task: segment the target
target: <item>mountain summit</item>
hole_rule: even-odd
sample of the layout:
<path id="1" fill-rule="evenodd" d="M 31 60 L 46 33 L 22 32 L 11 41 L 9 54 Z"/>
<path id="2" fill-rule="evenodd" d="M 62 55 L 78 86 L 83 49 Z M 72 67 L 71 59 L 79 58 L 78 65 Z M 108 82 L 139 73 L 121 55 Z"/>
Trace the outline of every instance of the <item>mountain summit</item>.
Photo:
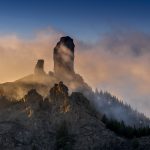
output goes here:
<path id="1" fill-rule="evenodd" d="M 27 92 L 33 88 L 37 90 L 41 95 L 46 96 L 49 90 L 56 82 L 63 81 L 69 87 L 70 91 L 76 91 L 80 92 L 87 91 L 92 91 L 91 87 L 86 83 L 85 83 L 83 79 L 80 75 L 75 73 L 74 68 L 74 50 L 75 46 L 73 40 L 73 39 L 68 36 L 64 37 L 61 37 L 59 42 L 56 45 L 53 51 L 54 67 L 54 71 L 49 71 L 48 75 L 44 70 L 44 61 L 45 60 L 41 59 L 38 60 L 36 65 L 35 66 L 34 73 L 17 80 L 15 82 L 5 83 L 0 85 L 0 89 L 3 93 L 3 95 L 7 95 L 7 97 L 15 99 L 19 99 L 23 97 Z"/>
<path id="2" fill-rule="evenodd" d="M 55 75 L 59 78 L 61 77 L 62 79 L 72 75 L 74 74 L 74 50 L 75 46 L 73 41 L 74 40 L 67 36 L 66 37 L 62 37 L 54 49 L 54 55 L 53 53 L 54 61 L 54 71 Z"/>
<path id="3" fill-rule="evenodd" d="M 98 91 L 94 92 L 90 86 L 86 83 L 80 75 L 75 72 L 74 67 L 74 51 L 75 46 L 72 38 L 67 36 L 65 37 L 61 37 L 59 42 L 55 46 L 53 54 L 54 62 L 54 71 L 50 71 L 47 74 L 44 70 L 44 60 L 40 58 L 35 66 L 34 73 L 12 82 L 8 83 L 0 84 L 0 149 L 4 150 L 77 150 L 130 150 L 136 149 L 143 150 L 141 149 L 149 150 L 150 145 L 149 138 L 150 129 L 146 126 L 150 126 L 150 120 L 142 114 L 132 109 L 130 106 L 123 103 L 107 92 Z M 133 136 L 137 137 L 133 139 L 126 139 Z M 147 137 L 141 137 L 141 135 L 147 135 Z M 115 119 L 121 122 L 119 123 L 113 119 Z M 123 137 L 117 136 L 119 135 L 123 135 Z"/>

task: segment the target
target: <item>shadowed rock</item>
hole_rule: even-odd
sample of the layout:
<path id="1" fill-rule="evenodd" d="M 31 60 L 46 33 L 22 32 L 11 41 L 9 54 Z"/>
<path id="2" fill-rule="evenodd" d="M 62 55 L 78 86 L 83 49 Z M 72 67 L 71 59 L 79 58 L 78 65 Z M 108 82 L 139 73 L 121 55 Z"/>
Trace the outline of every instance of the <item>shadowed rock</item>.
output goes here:
<path id="1" fill-rule="evenodd" d="M 34 73 L 38 75 L 40 75 L 45 74 L 44 69 L 44 60 L 43 59 L 39 59 L 37 62 L 37 63 L 35 67 Z"/>
<path id="2" fill-rule="evenodd" d="M 38 60 L 35 69 L 35 73 L 11 83 L 5 83 L 0 86 L 0 150 L 20 150 L 24 149 L 31 150 L 35 149 L 42 150 L 57 149 L 62 150 L 66 149 L 85 150 L 100 150 L 98 149 L 107 150 L 133 150 L 130 139 L 126 139 L 118 136 L 106 128 L 106 127 L 101 121 L 102 114 L 97 112 L 92 104 L 94 104 L 95 98 L 97 98 L 99 106 L 97 107 L 99 112 L 105 113 L 105 109 L 114 116 L 116 109 L 118 114 L 130 115 L 130 119 L 134 120 L 138 124 L 139 120 L 146 118 L 130 108 L 126 111 L 125 111 L 129 106 L 123 104 L 107 93 L 94 93 L 90 87 L 84 81 L 82 77 L 74 72 L 74 44 L 72 38 L 68 37 L 62 37 L 54 49 L 54 74 L 51 70 L 48 75 L 44 71 L 44 60 Z M 150 146 L 150 137 L 137 138 L 139 145 L 139 149 L 149 150 Z M 28 91 L 22 100 L 14 103 L 10 105 L 10 99 L 6 100 L 4 96 L 13 95 L 16 97 L 25 93 Z M 75 91 L 69 97 L 68 88 L 72 91 Z M 112 105 L 115 106 L 115 111 L 112 110 Z M 44 99 L 40 94 L 42 94 L 47 97 Z M 47 95 L 50 88 L 49 97 Z M 53 84 L 59 82 L 59 84 Z"/>
<path id="3" fill-rule="evenodd" d="M 54 87 L 53 86 L 50 90 L 50 96 L 52 100 L 62 98 L 60 99 L 68 97 L 68 87 L 66 85 L 65 86 L 61 80 L 59 83 L 60 84 L 55 84 Z"/>
<path id="4" fill-rule="evenodd" d="M 59 42 L 57 44 L 55 48 L 54 47 L 54 52 L 53 56 L 54 60 L 54 72 L 57 77 L 60 77 L 60 74 L 62 78 L 67 77 L 73 74 L 74 74 L 74 48 L 75 46 L 73 42 L 73 39 L 68 36 L 65 37 L 61 37 Z"/>
<path id="5" fill-rule="evenodd" d="M 37 92 L 35 89 L 31 89 L 27 94 L 27 96 L 26 94 L 24 98 L 25 100 L 25 101 L 27 104 L 28 105 L 32 108 L 32 112 L 33 110 L 37 110 L 40 109 L 43 103 L 43 97 L 38 93 Z"/>
<path id="6" fill-rule="evenodd" d="M 55 84 L 54 87 L 53 86 L 50 90 L 50 97 L 52 104 L 57 106 L 58 107 L 60 111 L 65 112 L 69 111 L 69 103 L 68 98 L 69 100 L 68 93 L 68 87 L 66 85 L 65 86 L 61 80 L 59 83 L 60 84 Z"/>

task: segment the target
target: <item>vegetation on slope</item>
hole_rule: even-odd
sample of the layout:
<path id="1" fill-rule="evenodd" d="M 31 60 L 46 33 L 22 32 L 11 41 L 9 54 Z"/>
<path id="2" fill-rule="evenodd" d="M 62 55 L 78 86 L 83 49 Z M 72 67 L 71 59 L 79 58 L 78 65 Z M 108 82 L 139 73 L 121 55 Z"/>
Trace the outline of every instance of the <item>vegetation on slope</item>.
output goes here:
<path id="1" fill-rule="evenodd" d="M 109 119 L 112 119 L 117 120 L 121 122 L 123 120 L 125 124 L 133 127 L 136 126 L 138 128 L 145 126 L 150 126 L 150 119 L 143 114 L 144 113 L 139 113 L 138 111 L 133 109 L 129 104 L 127 104 L 120 100 L 115 96 L 114 96 L 107 92 L 99 91 L 96 90 L 95 95 L 94 93 L 96 103 L 96 107 L 99 112 L 106 115 Z"/>
<path id="2" fill-rule="evenodd" d="M 135 126 L 133 127 L 129 126 L 124 123 L 124 121 L 119 122 L 119 121 L 112 119 L 108 119 L 105 114 L 104 116 L 103 114 L 102 121 L 106 126 L 109 129 L 115 132 L 117 135 L 122 136 L 126 138 L 133 138 L 145 136 L 150 136 L 150 127 L 148 126 L 136 128 Z"/>

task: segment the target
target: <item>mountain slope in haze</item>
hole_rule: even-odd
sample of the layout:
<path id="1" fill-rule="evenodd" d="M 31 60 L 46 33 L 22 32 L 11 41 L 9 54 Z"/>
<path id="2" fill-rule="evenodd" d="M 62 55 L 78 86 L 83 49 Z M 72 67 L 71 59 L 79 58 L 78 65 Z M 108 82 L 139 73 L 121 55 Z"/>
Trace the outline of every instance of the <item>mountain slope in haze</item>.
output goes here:
<path id="1" fill-rule="evenodd" d="M 127 104 L 120 100 L 116 97 L 107 92 L 99 91 L 98 90 L 94 93 L 93 98 L 94 96 L 93 100 L 95 101 L 96 107 L 95 105 L 96 110 L 103 114 L 104 114 L 110 119 L 114 119 L 120 121 L 124 121 L 126 125 L 128 125 L 134 127 L 134 126 L 140 128 L 138 127 L 150 126 L 150 119 L 143 114 L 144 113 L 139 113 L 138 111 L 133 109 L 129 104 Z"/>
<path id="2" fill-rule="evenodd" d="M 44 60 L 40 59 L 37 63 L 33 74 L 27 76 L 12 82 L 0 84 L 0 145 L 1 149 L 32 149 L 47 150 L 51 149 L 58 150 L 60 149 L 69 150 L 73 149 L 78 150 L 100 150 L 98 149 L 107 150 L 127 150 L 134 149 L 133 143 L 133 139 L 128 139 L 120 137 L 113 132 L 106 128 L 105 124 L 100 120 L 104 114 L 109 118 L 116 119 L 120 121 L 124 121 L 127 125 L 131 125 L 137 127 L 150 125 L 149 119 L 142 114 L 135 111 L 129 106 L 122 103 L 108 93 L 98 92 L 93 92 L 91 87 L 86 83 L 80 75 L 75 73 L 74 66 L 74 50 L 75 46 L 72 38 L 68 37 L 62 37 L 54 49 L 53 57 L 54 59 L 54 72 L 50 71 L 47 75 L 44 70 Z M 149 136 L 136 139 L 135 146 L 138 141 L 138 149 L 144 149 L 148 150 L 150 146 Z M 141 126 L 141 120 L 143 124 Z"/>
<path id="3" fill-rule="evenodd" d="M 5 84 L 0 84 L 0 95 L 7 97 L 8 99 L 12 101 L 18 99 L 18 100 L 24 97 L 24 96 L 28 91 L 32 89 L 36 89 L 43 97 L 46 97 L 49 90 L 54 84 L 60 82 L 58 81 L 63 81 L 67 86 L 70 90 L 70 94 L 72 92 L 80 92 L 84 94 L 95 106 L 97 110 L 101 113 L 106 115 L 110 118 L 116 119 L 120 121 L 124 121 L 127 125 L 137 126 L 137 127 L 150 125 L 150 120 L 143 114 L 139 113 L 131 108 L 129 105 L 126 105 L 122 103 L 116 98 L 107 92 L 103 93 L 103 92 L 98 93 L 98 92 L 93 93 L 92 89 L 84 80 L 80 75 L 75 73 L 74 66 L 74 58 L 75 46 L 73 41 L 70 37 L 66 36 L 68 37 L 62 37 L 58 43 L 56 45 L 54 49 L 53 55 L 54 63 L 54 72 L 51 71 L 47 74 L 44 70 L 44 60 L 42 59 L 38 60 L 34 70 L 34 73 L 17 80 L 13 82 L 3 83 Z"/>
<path id="4" fill-rule="evenodd" d="M 105 127 L 101 120 L 102 116 L 100 113 L 96 112 L 94 108 L 90 102 L 83 94 L 78 92 L 73 92 L 70 96 L 66 87 L 62 84 L 56 84 L 51 88 L 50 92 L 46 98 L 44 98 L 33 89 L 28 92 L 22 100 L 14 102 L 11 102 L 0 110 L 0 146 L 2 150 L 7 150 L 26 149 L 31 150 L 35 149 L 42 150 L 57 150 L 62 149 L 67 150 L 89 150 L 87 149 L 95 150 L 99 149 L 106 150 L 130 150 L 134 149 L 134 139 L 127 139 L 117 136 L 116 134 Z M 144 149 L 148 150 L 150 146 L 149 137 L 143 137 L 141 138 L 137 138 L 135 142 L 138 142 L 138 149 Z"/>
<path id="5" fill-rule="evenodd" d="M 20 101 L 7 106 L 0 111 L 0 145 L 1 149 L 29 149 L 29 150 L 34 148 L 42 150 L 55 149 L 77 149 L 81 150 L 94 149 L 125 149 L 131 146 L 125 139 L 118 137 L 112 132 L 105 128 L 105 125 L 101 121 L 101 115 L 93 110 L 89 101 L 81 93 L 75 92 L 68 96 L 68 93 L 65 92 L 54 87 L 50 94 L 50 96 L 45 99 L 34 90 L 29 91 L 27 95 Z M 60 144 L 63 143 L 63 145 Z"/>

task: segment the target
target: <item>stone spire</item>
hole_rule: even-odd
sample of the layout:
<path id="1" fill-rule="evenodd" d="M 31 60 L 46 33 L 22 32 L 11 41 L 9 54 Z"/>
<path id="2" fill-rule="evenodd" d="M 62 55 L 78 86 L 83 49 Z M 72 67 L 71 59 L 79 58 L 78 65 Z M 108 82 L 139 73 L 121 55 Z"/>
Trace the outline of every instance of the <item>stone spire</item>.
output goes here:
<path id="1" fill-rule="evenodd" d="M 44 60 L 43 59 L 39 59 L 37 62 L 36 67 L 35 65 L 34 73 L 38 75 L 40 75 L 45 74 L 44 69 Z"/>
<path id="2" fill-rule="evenodd" d="M 73 40 L 73 39 L 68 36 L 64 37 L 61 37 L 59 42 L 57 44 L 55 48 L 54 49 L 53 57 L 54 61 L 54 72 L 57 77 L 63 76 L 64 77 L 69 76 L 74 74 L 74 50 L 75 46 Z"/>

